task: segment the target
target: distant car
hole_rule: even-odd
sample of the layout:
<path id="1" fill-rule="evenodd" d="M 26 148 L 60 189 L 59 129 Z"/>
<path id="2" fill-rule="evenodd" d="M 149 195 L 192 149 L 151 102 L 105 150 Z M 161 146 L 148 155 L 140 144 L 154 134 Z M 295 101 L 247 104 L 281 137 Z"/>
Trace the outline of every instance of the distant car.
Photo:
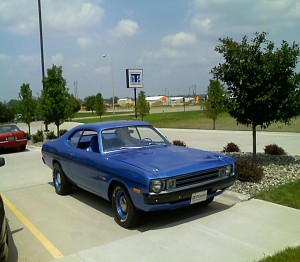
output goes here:
<path id="1" fill-rule="evenodd" d="M 115 220 L 121 226 L 127 228 L 134 226 L 139 220 L 141 211 L 157 211 L 174 209 L 202 202 L 201 205 L 206 205 L 213 201 L 215 196 L 220 194 L 236 180 L 234 159 L 226 155 L 172 145 L 160 132 L 147 122 L 139 121 L 112 121 L 81 125 L 72 129 L 62 136 L 55 140 L 45 142 L 42 147 L 42 158 L 45 164 L 53 170 L 53 181 L 56 192 L 61 195 L 68 194 L 71 189 L 71 185 L 75 185 L 111 201 Z"/>
<path id="2" fill-rule="evenodd" d="M 9 124 L 5 125 L 0 125 L 0 150 L 7 149 L 13 149 L 18 148 L 23 151 L 26 149 L 27 141 L 26 135 L 24 131 L 20 130 L 16 125 L 12 124 Z"/>
<path id="3" fill-rule="evenodd" d="M 5 215 L 4 204 L 1 195 L 0 196 L 0 227 L 1 225 L 0 232 L 0 261 L 6 261 L 8 256 L 8 237 L 7 220 Z M 4 158 L 0 157 L 0 167 L 5 165 L 5 161 Z"/>

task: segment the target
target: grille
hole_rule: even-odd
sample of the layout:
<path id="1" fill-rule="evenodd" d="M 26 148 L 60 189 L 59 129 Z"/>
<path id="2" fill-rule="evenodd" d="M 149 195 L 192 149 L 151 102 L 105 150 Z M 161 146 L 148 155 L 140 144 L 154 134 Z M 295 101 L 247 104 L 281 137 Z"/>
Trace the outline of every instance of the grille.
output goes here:
<path id="1" fill-rule="evenodd" d="M 209 181 L 220 178 L 219 177 L 219 174 L 218 169 L 214 169 L 212 170 L 208 170 L 200 172 L 195 172 L 176 177 L 176 188 L 180 188 L 203 183 Z"/>

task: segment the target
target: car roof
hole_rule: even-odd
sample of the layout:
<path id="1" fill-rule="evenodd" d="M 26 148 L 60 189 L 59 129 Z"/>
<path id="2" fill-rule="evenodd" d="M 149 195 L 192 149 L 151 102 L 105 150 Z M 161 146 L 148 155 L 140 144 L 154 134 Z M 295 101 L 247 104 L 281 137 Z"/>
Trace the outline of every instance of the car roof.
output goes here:
<path id="1" fill-rule="evenodd" d="M 123 127 L 127 126 L 145 126 L 152 125 L 147 122 L 138 120 L 118 120 L 114 121 L 106 121 L 102 122 L 90 123 L 82 125 L 76 127 L 76 129 L 92 129 L 101 130 L 111 128 Z"/>

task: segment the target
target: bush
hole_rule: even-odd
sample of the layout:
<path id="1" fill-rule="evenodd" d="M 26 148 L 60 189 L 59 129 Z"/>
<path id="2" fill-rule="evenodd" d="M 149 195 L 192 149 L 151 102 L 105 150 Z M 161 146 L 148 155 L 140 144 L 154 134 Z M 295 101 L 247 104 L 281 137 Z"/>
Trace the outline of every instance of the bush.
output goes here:
<path id="1" fill-rule="evenodd" d="M 32 135 L 32 139 L 34 143 L 41 142 L 45 141 L 44 140 L 43 132 L 42 130 L 38 130 L 36 134 Z"/>
<path id="2" fill-rule="evenodd" d="M 275 144 L 270 144 L 272 145 L 267 145 L 264 149 L 265 154 L 276 155 L 286 155 L 286 154 L 283 148 L 282 148 Z"/>
<path id="3" fill-rule="evenodd" d="M 52 140 L 57 138 L 57 137 L 54 133 L 54 131 L 51 131 L 47 133 L 46 136 L 47 140 Z"/>
<path id="4" fill-rule="evenodd" d="M 240 149 L 239 148 L 235 143 L 231 142 L 227 144 L 228 145 L 223 148 L 223 152 L 240 152 Z"/>
<path id="5" fill-rule="evenodd" d="M 31 135 L 30 134 L 26 132 L 25 135 L 25 136 L 27 140 L 31 140 Z"/>
<path id="6" fill-rule="evenodd" d="M 236 172 L 237 176 L 237 179 L 243 182 L 256 182 L 254 183 L 261 181 L 264 175 L 263 168 L 256 163 L 250 160 L 246 159 L 238 159 L 240 160 L 236 160 L 236 164 L 237 168 Z"/>
<path id="7" fill-rule="evenodd" d="M 62 129 L 60 130 L 59 131 L 59 136 L 61 136 L 67 132 L 69 131 L 66 129 Z"/>
<path id="8" fill-rule="evenodd" d="M 179 140 L 174 140 L 172 141 L 175 146 L 181 146 L 186 147 L 186 145 L 183 141 Z"/>

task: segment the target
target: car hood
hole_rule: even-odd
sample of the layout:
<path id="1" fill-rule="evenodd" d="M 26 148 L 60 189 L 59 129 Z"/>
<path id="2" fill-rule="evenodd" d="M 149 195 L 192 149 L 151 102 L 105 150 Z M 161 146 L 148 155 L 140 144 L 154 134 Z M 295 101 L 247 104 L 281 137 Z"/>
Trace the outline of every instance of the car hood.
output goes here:
<path id="1" fill-rule="evenodd" d="M 194 172 L 224 166 L 229 163 L 233 163 L 235 161 L 230 157 L 225 155 L 199 150 L 176 146 L 155 146 L 146 148 L 125 150 L 111 156 L 110 158 L 144 170 L 157 175 L 162 178 L 165 177 L 176 176 L 181 174 Z"/>

